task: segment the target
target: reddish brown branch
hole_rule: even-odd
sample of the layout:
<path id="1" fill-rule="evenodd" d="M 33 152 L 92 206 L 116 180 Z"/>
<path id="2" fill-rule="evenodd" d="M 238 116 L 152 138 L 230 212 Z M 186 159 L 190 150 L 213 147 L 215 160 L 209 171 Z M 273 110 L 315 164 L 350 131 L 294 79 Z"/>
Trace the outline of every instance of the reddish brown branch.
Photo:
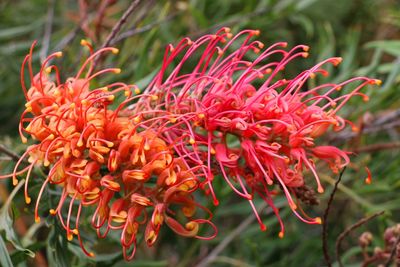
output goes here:
<path id="1" fill-rule="evenodd" d="M 368 152 L 366 153 L 373 152 L 384 150 L 395 149 L 400 148 L 400 142 L 394 142 L 390 143 L 379 143 L 361 147 L 354 149 L 355 154 L 356 153 L 363 153 Z"/>
<path id="2" fill-rule="evenodd" d="M 128 17 L 133 13 L 138 6 L 140 2 L 140 0 L 136 0 L 132 2 L 121 18 L 112 29 L 105 42 L 103 43 L 102 48 L 107 47 L 109 46 L 120 31 L 122 27 L 127 21 Z M 100 57 L 97 57 L 94 63 L 95 66 L 100 59 Z"/>
<path id="3" fill-rule="evenodd" d="M 383 214 L 384 212 L 385 211 L 380 211 L 368 217 L 363 218 L 354 224 L 347 228 L 341 233 L 337 239 L 335 248 L 336 258 L 340 267 L 343 267 L 343 264 L 341 260 L 340 250 L 341 246 L 341 242 L 354 230 L 371 220 Z"/>
<path id="4" fill-rule="evenodd" d="M 126 31 L 122 33 L 116 38 L 114 40 L 111 44 L 112 45 L 119 42 L 131 37 L 135 36 L 135 35 L 143 33 L 147 31 L 149 31 L 154 28 L 171 20 L 176 17 L 179 13 L 177 13 L 179 12 L 168 15 L 165 19 L 157 21 L 150 23 L 149 24 L 139 28 L 133 28 Z"/>
<path id="5" fill-rule="evenodd" d="M 378 114 L 367 120 L 367 122 L 364 122 L 359 132 L 353 132 L 350 130 L 344 131 L 340 133 L 335 133 L 335 135 L 332 135 L 332 141 L 343 141 L 348 140 L 362 134 L 375 134 L 384 131 L 388 131 L 400 126 L 400 122 L 399 118 L 400 114 L 400 109 L 391 111 L 387 111 L 383 113 Z"/>
<path id="6" fill-rule="evenodd" d="M 397 237 L 395 244 L 394 244 L 392 249 L 390 255 L 385 264 L 385 267 L 389 267 L 391 262 L 393 259 L 396 253 L 396 249 L 397 250 L 400 243 L 400 233 Z"/>
<path id="7" fill-rule="evenodd" d="M 138 6 L 140 2 L 140 0 L 136 0 L 132 2 L 121 18 L 116 24 L 113 28 L 111 32 L 108 36 L 106 40 L 102 46 L 103 48 L 109 46 L 118 33 L 121 29 L 124 24 L 126 23 L 128 18 Z"/>
<path id="8" fill-rule="evenodd" d="M 20 156 L 15 153 L 4 146 L 5 145 L 0 144 L 0 152 L 4 153 L 5 154 L 10 157 L 13 161 L 17 162 L 20 158 Z"/>
<path id="9" fill-rule="evenodd" d="M 327 224 L 327 220 L 331 205 L 333 201 L 333 199 L 343 175 L 346 168 L 344 168 L 339 175 L 338 179 L 335 184 L 332 192 L 329 198 L 328 203 L 323 216 L 322 235 L 322 245 L 325 261 L 328 267 L 332 266 L 331 260 L 329 255 L 327 237 L 327 233 L 328 229 Z"/>
<path id="10" fill-rule="evenodd" d="M 55 4 L 55 0 L 49 0 L 49 6 L 46 19 L 46 23 L 45 27 L 41 49 L 39 53 L 41 62 L 44 62 L 48 52 L 51 35 L 53 21 L 54 15 Z"/>
<path id="11" fill-rule="evenodd" d="M 140 0 L 136 0 L 134 1 L 133 1 L 125 12 L 117 23 L 118 24 L 115 24 L 111 31 L 106 40 L 101 47 L 103 48 L 109 46 L 114 39 L 120 31 L 123 25 L 127 22 L 128 18 L 138 6 L 140 2 Z"/>

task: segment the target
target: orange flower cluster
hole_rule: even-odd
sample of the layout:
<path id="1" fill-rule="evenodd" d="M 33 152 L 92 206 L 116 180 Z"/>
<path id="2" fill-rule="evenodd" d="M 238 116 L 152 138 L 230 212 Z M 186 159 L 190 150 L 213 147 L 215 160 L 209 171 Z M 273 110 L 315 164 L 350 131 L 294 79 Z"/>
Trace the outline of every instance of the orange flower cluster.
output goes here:
<path id="1" fill-rule="evenodd" d="M 174 231 L 182 236 L 202 238 L 198 233 L 200 224 L 209 224 L 215 229 L 210 221 L 211 213 L 195 201 L 193 194 L 198 187 L 197 167 L 192 168 L 174 154 L 157 132 L 141 124 L 140 116 L 128 116 L 123 110 L 124 105 L 136 99 L 131 90 L 138 92 L 136 87 L 120 83 L 115 83 L 89 91 L 89 83 L 93 78 L 105 73 L 119 73 L 120 69 L 112 68 L 93 73 L 93 59 L 101 53 L 107 52 L 118 53 L 116 48 L 105 48 L 93 53 L 90 44 L 83 40 L 82 44 L 89 47 L 92 54 L 83 64 L 75 77 L 67 79 L 66 83 L 60 83 L 58 70 L 56 66 L 45 67 L 47 63 L 55 57 L 60 57 L 62 53 L 54 53 L 47 58 L 38 74 L 33 76 L 31 63 L 33 46 L 22 67 L 21 78 L 27 102 L 21 120 L 19 129 L 23 142 L 27 142 L 26 133 L 39 143 L 29 147 L 16 165 L 12 176 L 14 185 L 17 184 L 17 175 L 26 171 L 25 196 L 27 204 L 31 202 L 28 192 L 29 177 L 34 166 L 50 167 L 48 175 L 41 188 L 36 202 L 35 221 L 40 221 L 39 212 L 40 199 L 48 184 L 60 186 L 62 192 L 57 207 L 49 210 L 50 214 L 58 217 L 66 232 L 69 241 L 76 235 L 83 250 L 89 257 L 94 255 L 85 249 L 79 229 L 81 214 L 83 210 L 93 211 L 91 224 L 97 231 L 99 237 L 104 238 L 110 230 L 119 230 L 121 234 L 121 242 L 125 259 L 132 259 L 135 253 L 137 236 L 142 235 L 148 246 L 152 246 L 157 239 L 161 226 L 165 223 Z M 32 86 L 26 91 L 24 79 L 24 70 L 27 62 Z M 122 92 L 126 100 L 114 109 L 110 109 L 114 100 Z M 30 165 L 21 171 L 17 170 L 27 156 Z M 204 211 L 205 219 L 194 218 L 199 207 Z M 56 82 L 52 82 L 48 75 L 55 69 Z M 73 215 L 76 219 L 73 226 L 71 222 Z M 87 67 L 86 77 L 82 76 Z M 180 220 L 173 218 L 179 214 Z M 85 207 L 95 207 L 90 210 Z M 183 217 L 186 221 L 181 223 Z"/>

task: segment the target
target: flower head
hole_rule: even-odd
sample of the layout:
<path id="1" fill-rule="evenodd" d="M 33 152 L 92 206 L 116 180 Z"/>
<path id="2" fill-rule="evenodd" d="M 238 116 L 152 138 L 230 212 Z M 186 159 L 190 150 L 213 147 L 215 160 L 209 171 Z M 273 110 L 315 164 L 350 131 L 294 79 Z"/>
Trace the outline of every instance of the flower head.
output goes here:
<path id="1" fill-rule="evenodd" d="M 27 172 L 25 184 L 25 197 L 27 204 L 31 202 L 28 189 L 30 174 L 35 166 L 42 166 L 50 168 L 40 190 L 35 206 L 35 221 L 40 221 L 39 212 L 40 200 L 48 184 L 57 186 L 61 194 L 57 205 L 49 210 L 50 214 L 57 217 L 66 232 L 67 239 L 72 240 L 76 235 L 84 252 L 89 256 L 95 255 L 84 247 L 79 225 L 82 214 L 88 215 L 92 212 L 91 224 L 100 238 L 104 238 L 109 231 L 119 231 L 125 259 L 132 259 L 135 253 L 138 236 L 143 236 L 148 246 L 152 246 L 157 239 L 161 227 L 166 224 L 175 232 L 185 237 L 208 238 L 199 235 L 200 225 L 207 224 L 216 229 L 210 221 L 211 213 L 195 201 L 193 193 L 198 189 L 199 181 L 197 176 L 198 168 L 184 164 L 182 160 L 160 136 L 160 133 L 141 124 L 140 114 L 125 113 L 124 106 L 140 97 L 132 93 L 138 88 L 118 82 L 101 87 L 90 89 L 92 79 L 106 73 L 119 73 L 120 69 L 110 68 L 94 72 L 93 60 L 100 54 L 107 52 L 118 53 L 117 49 L 108 47 L 95 52 L 87 41 L 81 43 L 89 48 L 91 54 L 74 77 L 70 77 L 63 84 L 59 77 L 58 68 L 54 65 L 46 65 L 61 53 L 52 54 L 45 60 L 38 74 L 34 77 L 31 62 L 34 43 L 22 66 L 21 79 L 27 103 L 20 122 L 20 133 L 23 142 L 27 142 L 26 134 L 37 142 L 29 147 L 16 165 L 12 175 L 14 184 L 18 183 L 17 175 Z M 27 63 L 31 84 L 28 90 L 23 75 Z M 119 94 L 126 98 L 116 108 L 112 108 L 112 104 Z M 18 169 L 27 157 L 30 165 L 22 170 Z M 55 81 L 52 80 L 51 70 L 55 70 Z M 72 216 L 77 219 L 72 223 Z"/>
<path id="2" fill-rule="evenodd" d="M 380 84 L 379 80 L 362 77 L 355 78 L 339 83 L 329 83 L 309 88 L 307 82 L 319 75 L 328 75 L 323 66 L 330 64 L 337 66 L 343 59 L 335 57 L 327 59 L 291 78 L 284 78 L 284 70 L 291 61 L 308 56 L 309 46 L 299 45 L 287 50 L 287 44 L 283 42 L 265 48 L 261 42 L 251 40 L 260 33 L 255 30 L 245 30 L 234 36 L 227 27 L 214 34 L 206 35 L 195 41 L 184 39 L 174 47 L 171 45 L 167 47 L 163 64 L 160 71 L 146 90 L 150 94 L 158 96 L 158 100 L 153 103 L 141 100 L 135 107 L 137 111 L 152 109 L 154 118 L 158 116 L 160 127 L 168 131 L 168 141 L 181 154 L 191 155 L 184 159 L 191 164 L 196 161 L 205 162 L 203 183 L 212 195 L 217 205 L 218 201 L 211 184 L 218 172 L 231 188 L 240 196 L 248 200 L 253 208 L 262 229 L 266 229 L 251 200 L 258 195 L 271 206 L 280 220 L 278 211 L 273 204 L 272 191 L 278 186 L 286 196 L 290 207 L 297 217 L 308 223 L 321 223 L 321 219 L 302 216 L 298 213 L 297 197 L 294 189 L 305 185 L 306 181 L 304 176 L 306 171 L 312 173 L 317 184 L 318 193 L 324 191 L 316 167 L 316 160 L 320 159 L 328 164 L 332 171 L 336 173 L 349 163 L 348 153 L 334 146 L 320 146 L 315 142 L 330 129 L 340 131 L 349 122 L 337 114 L 351 97 L 361 96 L 364 100 L 368 100 L 367 96 L 359 91 L 368 84 Z M 174 69 L 167 74 L 169 68 L 178 57 L 179 59 Z M 283 236 L 284 229 L 282 222 L 280 235 Z M 167 119 L 173 119 L 173 125 L 167 123 Z M 157 116 L 157 112 L 162 112 L 167 115 Z M 191 62 L 192 57 L 197 59 L 196 63 Z M 339 95 L 340 90 L 348 92 Z"/>

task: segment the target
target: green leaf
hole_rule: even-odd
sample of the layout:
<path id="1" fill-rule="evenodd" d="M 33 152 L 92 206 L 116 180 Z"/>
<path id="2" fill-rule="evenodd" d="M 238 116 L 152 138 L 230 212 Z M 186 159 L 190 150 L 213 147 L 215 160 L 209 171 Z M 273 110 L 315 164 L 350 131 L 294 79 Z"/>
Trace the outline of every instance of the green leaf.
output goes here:
<path id="1" fill-rule="evenodd" d="M 296 5 L 296 9 L 297 11 L 301 11 L 307 8 L 308 8 L 316 2 L 318 0 L 301 0 L 303 1 L 299 1 Z"/>
<path id="2" fill-rule="evenodd" d="M 8 211 L 9 211 L 12 200 L 15 195 L 19 190 L 22 186 L 24 184 L 25 180 L 21 180 L 17 186 L 14 189 L 8 198 L 7 201 L 1 209 L 0 212 L 0 232 L 4 231 L 5 233 L 5 239 L 13 244 L 13 245 L 18 251 L 22 251 L 29 256 L 33 258 L 36 254 L 34 252 L 28 249 L 22 247 L 21 243 L 18 238 L 13 228 L 12 229 L 13 221 L 13 220 L 10 215 Z"/>
<path id="3" fill-rule="evenodd" d="M 301 13 L 297 15 L 294 15 L 291 19 L 293 22 L 298 24 L 303 28 L 306 33 L 307 38 L 311 38 L 314 34 L 315 30 L 313 21 L 308 17 Z"/>
<path id="4" fill-rule="evenodd" d="M 3 239 L 1 235 L 0 236 L 0 260 L 1 266 L 6 267 L 13 267 L 13 265 L 9 254 Z"/>
<path id="5" fill-rule="evenodd" d="M 208 24 L 210 20 L 205 17 L 203 11 L 202 13 L 197 5 L 197 7 L 192 5 L 189 6 L 190 15 L 196 20 L 197 24 L 204 28 L 207 27 Z"/>
<path id="6" fill-rule="evenodd" d="M 59 232 L 63 230 L 55 223 L 50 232 L 48 239 L 47 255 L 49 266 L 67 267 L 71 266 L 70 259 L 70 254 L 67 248 L 68 243 L 64 235 Z"/>
<path id="7" fill-rule="evenodd" d="M 373 48 L 377 49 L 378 48 L 385 52 L 389 54 L 397 57 L 400 56 L 400 40 L 385 40 L 383 41 L 376 41 L 370 42 L 365 45 L 366 48 Z"/>
<path id="8" fill-rule="evenodd" d="M 28 32 L 32 31 L 38 27 L 40 27 L 43 22 L 43 20 L 39 20 L 34 23 L 30 24 L 29 24 L 25 26 L 21 26 L 3 29 L 0 30 L 0 39 L 10 39 L 27 34 Z"/>
<path id="9" fill-rule="evenodd" d="M 117 252 L 105 254 L 105 253 L 100 254 L 96 253 L 95 252 L 95 257 L 91 258 L 90 259 L 91 262 L 97 262 L 116 261 L 120 259 L 118 258 L 122 258 L 122 253 L 121 251 L 117 251 Z M 78 256 L 81 260 L 89 259 L 84 253 L 79 245 L 69 242 L 68 244 L 68 248 L 74 255 Z"/>
<path id="10" fill-rule="evenodd" d="M 391 86 L 395 84 L 397 78 L 400 72 L 400 46 L 399 49 L 399 57 L 394 61 L 394 65 L 385 82 L 383 86 L 382 91 L 385 91 L 392 87 Z M 399 43 L 400 45 L 400 42 Z"/>
<path id="11" fill-rule="evenodd" d="M 20 251 L 16 251 L 11 254 L 11 259 L 14 264 L 17 265 L 25 261 L 26 261 L 26 255 L 24 252 Z M 47 243 L 45 242 L 37 242 L 27 247 L 29 249 L 33 251 L 37 251 L 47 246 Z"/>
<path id="12" fill-rule="evenodd" d="M 5 44 L 0 46 L 0 55 L 6 55 L 13 54 L 18 52 L 22 52 L 29 51 L 30 46 L 31 48 L 32 42 L 30 41 L 22 41 L 18 42 L 14 42 L 14 43 L 9 42 Z"/>

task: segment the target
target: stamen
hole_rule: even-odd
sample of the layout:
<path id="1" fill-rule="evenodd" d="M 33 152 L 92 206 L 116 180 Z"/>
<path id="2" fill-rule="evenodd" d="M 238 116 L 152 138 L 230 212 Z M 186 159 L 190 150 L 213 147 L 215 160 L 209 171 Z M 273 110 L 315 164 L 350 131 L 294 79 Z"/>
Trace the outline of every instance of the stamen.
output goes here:
<path id="1" fill-rule="evenodd" d="M 30 204 L 31 203 L 31 199 L 28 194 L 28 185 L 31 172 L 33 168 L 37 161 L 35 160 L 32 164 L 31 163 L 27 172 L 24 188 L 24 192 L 25 200 L 26 204 Z"/>
<path id="2" fill-rule="evenodd" d="M 45 181 L 43 183 L 39 192 L 36 203 L 34 212 L 35 222 L 38 223 L 40 222 L 40 218 L 38 214 L 39 204 L 41 198 L 45 188 L 46 188 L 48 181 L 49 183 L 49 178 L 47 177 Z"/>

